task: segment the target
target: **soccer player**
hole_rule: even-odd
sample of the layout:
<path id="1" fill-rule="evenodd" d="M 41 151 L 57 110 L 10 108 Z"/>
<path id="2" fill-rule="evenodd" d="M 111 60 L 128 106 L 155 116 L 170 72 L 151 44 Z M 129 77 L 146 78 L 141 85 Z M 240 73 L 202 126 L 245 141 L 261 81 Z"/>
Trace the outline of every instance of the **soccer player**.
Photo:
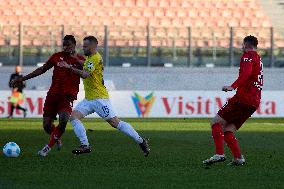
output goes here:
<path id="1" fill-rule="evenodd" d="M 218 162 L 222 162 L 226 160 L 224 152 L 223 140 L 225 142 L 231 151 L 234 157 L 232 161 L 229 165 L 245 165 L 245 159 L 241 152 L 238 142 L 234 135 L 234 132 L 239 129 L 242 125 L 256 110 L 259 106 L 261 98 L 261 92 L 263 84 L 263 65 L 261 59 L 256 50 L 257 49 L 258 41 L 256 37 L 250 35 L 245 37 L 243 41 L 243 54 L 240 63 L 239 76 L 235 82 L 230 86 L 225 86 L 221 89 L 226 92 L 231 91 L 237 89 L 236 93 L 219 111 L 216 116 L 211 122 L 212 134 L 216 149 L 216 153 L 211 157 L 203 161 L 203 164 L 209 165 Z"/>
<path id="2" fill-rule="evenodd" d="M 26 83 L 24 82 L 18 82 L 16 85 L 12 86 L 11 83 L 12 80 L 22 77 L 21 70 L 22 72 L 22 67 L 18 65 L 17 65 L 15 69 L 15 73 L 11 74 L 9 82 L 9 86 L 12 90 L 12 94 L 9 101 L 10 103 L 10 112 L 8 118 L 12 118 L 13 116 L 14 109 L 19 109 L 23 111 L 23 116 L 26 117 L 26 115 L 27 109 L 22 107 L 21 104 L 23 103 L 24 97 L 23 90 L 26 86 Z"/>
<path id="3" fill-rule="evenodd" d="M 115 114 L 112 107 L 110 102 L 108 93 L 104 85 L 103 74 L 103 61 L 101 55 L 97 51 L 97 47 L 98 43 L 97 39 L 93 36 L 89 36 L 84 38 L 83 43 L 83 49 L 86 59 L 84 63 L 83 70 L 78 69 L 67 63 L 61 62 L 60 66 L 65 67 L 67 70 L 77 74 L 82 78 L 83 78 L 83 82 L 85 91 L 85 99 L 78 103 L 78 104 L 72 112 L 70 120 L 76 135 L 79 139 L 81 143 L 80 147 L 72 151 L 72 153 L 77 154 L 87 153 L 91 152 L 91 150 L 84 126 L 83 125 L 80 120 L 86 116 L 95 112 L 102 118 L 108 122 L 111 126 L 117 129 L 128 136 L 134 139 L 136 143 L 138 143 L 146 158 L 148 155 L 150 150 L 149 148 L 147 139 L 142 138 L 133 128 L 129 123 L 120 120 Z"/>
<path id="4" fill-rule="evenodd" d="M 53 54 L 49 59 L 43 66 L 38 68 L 32 72 L 21 78 L 12 81 L 13 85 L 20 82 L 36 77 L 44 73 L 53 67 L 52 83 L 46 97 L 43 110 L 43 127 L 46 132 L 50 135 L 50 139 L 48 144 L 43 147 L 38 153 L 41 156 L 46 156 L 56 142 L 58 150 L 62 147 L 61 138 L 65 131 L 66 125 L 70 117 L 72 110 L 73 101 L 77 98 L 77 94 L 79 90 L 80 77 L 76 74 L 66 69 L 58 66 L 63 60 L 66 64 L 71 65 L 79 70 L 82 69 L 82 65 L 78 61 L 77 59 L 84 60 L 84 57 L 80 56 L 74 58 L 76 42 L 74 36 L 70 35 L 66 35 L 63 40 L 63 51 Z M 55 128 L 54 122 L 58 113 L 59 117 L 59 125 Z"/>

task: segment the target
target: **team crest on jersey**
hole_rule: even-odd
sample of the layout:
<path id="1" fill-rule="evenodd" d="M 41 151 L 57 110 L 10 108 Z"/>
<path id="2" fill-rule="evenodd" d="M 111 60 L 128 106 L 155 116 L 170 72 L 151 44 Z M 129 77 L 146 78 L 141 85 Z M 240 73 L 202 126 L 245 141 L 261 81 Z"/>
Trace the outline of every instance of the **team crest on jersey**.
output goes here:
<path id="1" fill-rule="evenodd" d="M 94 66 L 93 63 L 94 62 L 88 61 L 87 64 L 87 68 L 90 70 L 92 70 Z"/>
<path id="2" fill-rule="evenodd" d="M 243 58 L 243 61 L 246 62 L 251 62 L 253 60 L 249 58 Z"/>

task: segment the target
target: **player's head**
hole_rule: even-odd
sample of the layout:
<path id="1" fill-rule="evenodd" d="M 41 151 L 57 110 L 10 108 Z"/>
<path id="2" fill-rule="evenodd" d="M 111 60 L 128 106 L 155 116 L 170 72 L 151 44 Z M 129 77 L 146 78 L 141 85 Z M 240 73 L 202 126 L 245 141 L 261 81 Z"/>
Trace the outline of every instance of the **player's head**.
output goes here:
<path id="1" fill-rule="evenodd" d="M 75 37 L 72 35 L 65 35 L 65 37 L 63 39 L 63 51 L 68 54 L 73 54 L 75 52 L 76 42 Z"/>
<path id="2" fill-rule="evenodd" d="M 243 41 L 243 50 L 245 51 L 247 49 L 257 49 L 258 41 L 259 40 L 255 37 L 251 35 L 247 36 L 246 36 Z"/>
<path id="3" fill-rule="evenodd" d="M 15 68 L 15 72 L 18 73 L 20 73 L 22 70 L 21 66 L 17 65 Z"/>
<path id="4" fill-rule="evenodd" d="M 98 39 L 97 41 L 96 37 L 92 36 L 88 36 L 84 38 L 83 43 L 83 48 L 84 54 L 85 56 L 89 56 L 95 53 L 96 53 L 97 48 L 98 44 Z"/>

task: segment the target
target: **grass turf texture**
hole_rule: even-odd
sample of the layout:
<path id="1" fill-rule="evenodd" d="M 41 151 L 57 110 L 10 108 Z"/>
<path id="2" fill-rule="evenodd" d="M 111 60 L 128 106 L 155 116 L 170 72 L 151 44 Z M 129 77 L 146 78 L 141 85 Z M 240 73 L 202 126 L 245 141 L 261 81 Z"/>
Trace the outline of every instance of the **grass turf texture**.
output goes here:
<path id="1" fill-rule="evenodd" d="M 282 119 L 250 119 L 240 130 L 237 135 L 242 151 L 246 158 L 247 165 L 239 167 L 231 167 L 226 165 L 232 156 L 226 147 L 226 153 L 228 158 L 226 162 L 206 167 L 200 162 L 214 153 L 209 124 L 209 119 L 127 119 L 141 134 L 150 138 L 151 152 L 148 158 L 144 157 L 138 146 L 130 139 L 98 119 L 84 119 L 87 130 L 93 128 L 94 132 L 88 131 L 89 140 L 93 147 L 93 153 L 74 156 L 70 151 L 79 144 L 69 123 L 63 139 L 63 149 L 59 152 L 54 148 L 46 158 L 39 157 L 37 153 L 48 141 L 48 137 L 44 132 L 41 125 L 41 119 L 0 119 L 0 143 L 3 147 L 7 141 L 15 141 L 21 148 L 21 155 L 17 158 L 8 158 L 1 154 L 0 159 L 0 189 L 29 188 L 35 188 L 39 189 L 52 188 L 146 188 L 253 188 L 284 188 L 284 165 L 283 161 L 284 153 L 284 125 Z"/>

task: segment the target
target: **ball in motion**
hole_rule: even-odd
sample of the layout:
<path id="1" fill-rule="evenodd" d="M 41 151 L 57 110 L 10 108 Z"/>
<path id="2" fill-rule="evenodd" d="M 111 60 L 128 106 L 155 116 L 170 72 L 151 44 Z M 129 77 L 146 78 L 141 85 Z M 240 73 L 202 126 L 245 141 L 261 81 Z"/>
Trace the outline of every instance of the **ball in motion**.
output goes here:
<path id="1" fill-rule="evenodd" d="M 10 157 L 18 157 L 20 154 L 20 147 L 14 142 L 8 142 L 3 148 L 3 152 L 5 156 Z"/>

